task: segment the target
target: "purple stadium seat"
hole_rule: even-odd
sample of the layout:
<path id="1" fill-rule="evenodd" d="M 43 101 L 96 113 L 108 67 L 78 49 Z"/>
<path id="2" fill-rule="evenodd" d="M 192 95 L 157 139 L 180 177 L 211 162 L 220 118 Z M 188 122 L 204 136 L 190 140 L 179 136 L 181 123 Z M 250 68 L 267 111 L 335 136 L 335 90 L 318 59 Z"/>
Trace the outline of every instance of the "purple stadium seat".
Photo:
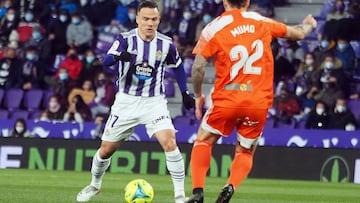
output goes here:
<path id="1" fill-rule="evenodd" d="M 51 90 L 46 90 L 45 92 L 44 90 L 43 102 L 42 106 L 44 109 L 48 107 L 48 102 L 50 98 L 50 97 L 54 95 L 54 92 Z"/>
<path id="2" fill-rule="evenodd" d="M 270 117 L 268 118 L 267 118 L 264 128 L 274 128 L 275 126 L 275 119 L 271 117 Z"/>
<path id="3" fill-rule="evenodd" d="M 173 120 L 174 125 L 190 125 L 191 121 L 190 117 L 186 116 L 176 116 Z"/>
<path id="4" fill-rule="evenodd" d="M 352 47 L 354 50 L 355 54 L 358 59 L 360 59 L 360 41 L 350 41 L 350 43 Z"/>
<path id="5" fill-rule="evenodd" d="M 296 129 L 305 129 L 306 120 L 302 120 L 302 121 L 297 122 L 295 126 Z"/>
<path id="6" fill-rule="evenodd" d="M 96 54 L 101 53 L 106 53 L 112 45 L 112 44 L 115 40 L 117 36 L 117 35 L 109 33 L 107 33 L 101 32 L 103 33 L 99 33 L 95 47 L 95 52 Z"/>
<path id="7" fill-rule="evenodd" d="M 44 93 L 43 90 L 37 89 L 31 89 L 27 91 L 26 91 L 24 95 L 24 105 L 27 110 L 32 111 L 36 110 L 36 109 L 40 108 L 40 105 L 43 98 Z"/>
<path id="8" fill-rule="evenodd" d="M 30 113 L 29 118 L 29 119 L 33 119 L 32 120 L 40 118 L 40 116 L 42 111 L 38 110 L 34 110 L 34 111 Z"/>
<path id="9" fill-rule="evenodd" d="M 275 120 L 275 128 L 291 129 L 294 129 L 295 127 L 295 121 L 293 120 L 291 120 L 289 124 L 282 122 L 277 120 L 276 122 Z"/>
<path id="10" fill-rule="evenodd" d="M 29 116 L 29 112 L 25 110 L 17 110 L 13 111 L 10 115 L 10 118 L 15 120 L 21 118 L 27 120 Z"/>
<path id="11" fill-rule="evenodd" d="M 24 95 L 24 91 L 21 89 L 14 89 L 16 88 L 7 90 L 6 91 L 4 103 L 4 106 L 10 111 L 16 110 L 16 109 L 20 108 L 21 103 Z"/>
<path id="12" fill-rule="evenodd" d="M 354 114 L 356 118 L 359 116 L 360 116 L 360 101 L 359 99 L 357 100 L 349 100 L 347 101 L 347 105 L 349 109 Z"/>
<path id="13" fill-rule="evenodd" d="M 168 97 L 174 97 L 175 95 L 175 90 L 174 81 L 172 80 L 166 79 L 164 80 L 165 92 L 165 96 Z"/>
<path id="14" fill-rule="evenodd" d="M 55 56 L 55 58 L 52 69 L 50 70 L 54 73 L 56 73 L 58 70 L 61 63 L 65 60 L 66 56 L 67 55 L 61 54 L 59 54 Z"/>
<path id="15" fill-rule="evenodd" d="M 8 111 L 4 109 L 0 109 L 0 121 L 2 119 L 3 120 L 7 120 L 9 116 L 9 112 Z"/>

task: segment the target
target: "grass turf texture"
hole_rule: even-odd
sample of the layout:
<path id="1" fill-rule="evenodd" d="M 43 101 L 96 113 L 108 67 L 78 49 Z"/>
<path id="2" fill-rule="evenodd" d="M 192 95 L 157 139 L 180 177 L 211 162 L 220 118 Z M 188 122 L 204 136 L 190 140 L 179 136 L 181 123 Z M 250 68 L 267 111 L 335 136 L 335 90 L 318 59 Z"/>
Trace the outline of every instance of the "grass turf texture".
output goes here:
<path id="1" fill-rule="evenodd" d="M 67 203 L 75 202 L 76 194 L 86 185 L 90 182 L 90 172 L 55 171 L 12 169 L 0 169 L 0 203 Z M 235 203 L 241 202 L 252 203 L 315 203 L 351 203 L 360 202 L 360 185 L 349 183 L 325 183 L 310 181 L 296 181 L 280 180 L 258 179 L 248 179 L 238 188 L 231 201 Z M 172 187 L 170 176 L 166 176 L 135 174 L 106 173 L 103 180 L 102 192 L 89 202 L 98 203 L 118 203 L 125 202 L 123 196 L 124 194 L 123 189 L 129 181 L 138 178 L 143 178 L 150 182 L 154 188 L 155 194 L 154 203 L 174 203 Z M 208 203 L 214 202 L 221 188 L 227 180 L 223 178 L 207 178 L 207 182 L 205 192 L 205 202 Z M 187 176 L 186 183 L 186 191 L 187 195 L 191 195 L 191 179 Z"/>

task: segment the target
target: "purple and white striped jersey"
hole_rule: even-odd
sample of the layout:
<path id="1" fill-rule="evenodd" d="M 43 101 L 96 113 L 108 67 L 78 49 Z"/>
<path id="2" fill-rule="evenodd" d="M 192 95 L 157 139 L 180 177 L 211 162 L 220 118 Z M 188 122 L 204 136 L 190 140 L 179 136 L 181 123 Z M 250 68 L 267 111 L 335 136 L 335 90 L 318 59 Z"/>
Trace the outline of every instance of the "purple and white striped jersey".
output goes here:
<path id="1" fill-rule="evenodd" d="M 161 33 L 157 32 L 153 40 L 148 42 L 141 39 L 138 33 L 138 28 L 120 34 L 112 45 L 107 54 L 119 55 L 123 50 L 135 55 L 130 62 L 125 62 L 119 61 L 119 80 L 118 78 L 119 91 L 136 96 L 143 96 L 147 97 L 163 95 L 165 90 L 163 80 L 164 82 L 165 68 L 178 68 L 182 61 L 176 48 L 171 38 Z"/>

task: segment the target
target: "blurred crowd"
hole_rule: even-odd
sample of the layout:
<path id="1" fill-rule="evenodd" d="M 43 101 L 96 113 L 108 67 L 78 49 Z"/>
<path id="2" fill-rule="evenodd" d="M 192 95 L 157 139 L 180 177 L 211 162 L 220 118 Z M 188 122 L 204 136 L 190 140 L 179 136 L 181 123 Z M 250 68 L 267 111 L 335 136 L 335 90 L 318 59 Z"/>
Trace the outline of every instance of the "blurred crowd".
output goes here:
<path id="1" fill-rule="evenodd" d="M 138 1 L 134 0 L 6 0 L 0 2 L 0 88 L 5 90 L 19 88 L 25 91 L 32 89 L 42 89 L 53 93 L 47 102 L 46 108 L 42 109 L 37 118 L 41 120 L 88 121 L 102 122 L 106 117 L 116 93 L 116 68 L 103 68 L 102 57 L 118 34 L 137 27 L 135 20 Z M 358 40 L 355 27 L 359 28 L 360 9 L 358 1 L 333 0 L 324 5 L 323 15 L 318 18 L 324 22 L 311 39 L 307 39 L 301 42 L 294 42 L 279 40 L 273 42 L 275 65 L 275 80 L 274 84 L 276 101 L 269 115 L 282 122 L 304 122 L 316 112 L 320 112 L 316 106 L 323 105 L 324 110 L 321 114 L 327 115 L 349 111 L 345 103 L 350 99 L 359 99 L 359 89 L 355 90 L 359 83 L 354 76 L 359 75 L 359 57 L 351 45 L 351 42 Z M 222 0 L 159 0 L 162 21 L 159 26 L 159 31 L 173 38 L 183 60 L 187 75 L 191 77 L 191 67 L 193 60 L 192 49 L 203 27 L 223 11 Z M 270 18 L 275 16 L 274 7 L 287 5 L 287 0 L 252 0 L 250 9 Z M 356 129 L 359 125 L 354 121 L 345 121 L 347 129 Z M 334 128 L 329 124 L 323 124 L 320 128 Z M 344 107 L 338 108 L 340 102 Z M 350 27 L 353 31 L 349 32 Z"/>

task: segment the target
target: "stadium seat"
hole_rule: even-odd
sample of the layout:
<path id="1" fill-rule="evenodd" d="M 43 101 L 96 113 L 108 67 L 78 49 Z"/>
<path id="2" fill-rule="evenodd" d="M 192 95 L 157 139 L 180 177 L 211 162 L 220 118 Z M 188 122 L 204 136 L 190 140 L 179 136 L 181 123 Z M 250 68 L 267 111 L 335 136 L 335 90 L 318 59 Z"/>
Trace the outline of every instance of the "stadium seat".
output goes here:
<path id="1" fill-rule="evenodd" d="M 15 120 L 21 118 L 27 120 L 29 116 L 29 112 L 25 110 L 17 110 L 13 111 L 10 115 L 10 119 L 14 119 Z"/>
<path id="2" fill-rule="evenodd" d="M 359 116 L 360 116 L 360 101 L 359 99 L 357 100 L 349 100 L 347 101 L 347 105 L 349 109 L 354 114 L 356 118 Z"/>
<path id="3" fill-rule="evenodd" d="M 20 108 L 21 103 L 24 95 L 24 91 L 21 89 L 16 88 L 12 89 L 6 90 L 5 96 L 4 105 L 8 110 L 9 111 L 13 111 Z"/>
<path id="4" fill-rule="evenodd" d="M 31 89 L 27 91 L 26 91 L 24 95 L 24 106 L 27 110 L 32 111 L 36 110 L 36 109 L 40 108 L 41 102 L 42 102 L 44 93 L 43 90 L 37 89 Z"/>
<path id="5" fill-rule="evenodd" d="M 190 125 L 191 119 L 187 116 L 176 116 L 173 120 L 174 125 Z"/>
<path id="6" fill-rule="evenodd" d="M 264 128 L 274 128 L 275 126 L 275 119 L 272 117 L 268 117 L 270 118 L 267 118 Z"/>
<path id="7" fill-rule="evenodd" d="M 295 122 L 292 118 L 290 121 L 291 122 L 287 124 L 287 123 L 282 122 L 278 120 L 275 121 L 275 128 L 290 129 L 294 129 L 295 127 Z"/>
<path id="8" fill-rule="evenodd" d="M 36 120 L 34 119 L 39 119 L 42 111 L 40 110 L 35 110 L 31 112 L 29 116 L 29 119 Z"/>
<path id="9" fill-rule="evenodd" d="M 8 111 L 4 109 L 0 109 L 0 119 L 5 120 L 7 120 L 9 116 L 9 112 Z"/>
<path id="10" fill-rule="evenodd" d="M 42 106 L 44 109 L 48 107 L 48 102 L 50 98 L 50 97 L 54 95 L 54 92 L 50 89 L 45 91 L 44 90 L 43 101 Z"/>

